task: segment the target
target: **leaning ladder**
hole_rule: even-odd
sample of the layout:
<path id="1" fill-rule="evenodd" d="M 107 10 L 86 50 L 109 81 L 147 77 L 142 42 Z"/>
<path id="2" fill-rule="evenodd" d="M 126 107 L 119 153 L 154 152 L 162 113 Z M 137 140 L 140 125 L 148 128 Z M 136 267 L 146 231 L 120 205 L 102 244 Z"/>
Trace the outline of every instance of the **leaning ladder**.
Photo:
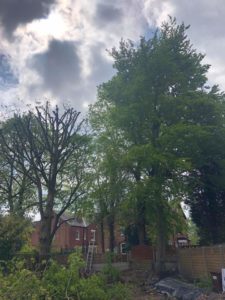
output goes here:
<path id="1" fill-rule="evenodd" d="M 94 241 L 90 241 L 89 243 L 87 255 L 86 262 L 86 266 L 85 271 L 89 273 L 91 271 L 92 267 L 93 259 L 94 247 L 95 243 Z"/>

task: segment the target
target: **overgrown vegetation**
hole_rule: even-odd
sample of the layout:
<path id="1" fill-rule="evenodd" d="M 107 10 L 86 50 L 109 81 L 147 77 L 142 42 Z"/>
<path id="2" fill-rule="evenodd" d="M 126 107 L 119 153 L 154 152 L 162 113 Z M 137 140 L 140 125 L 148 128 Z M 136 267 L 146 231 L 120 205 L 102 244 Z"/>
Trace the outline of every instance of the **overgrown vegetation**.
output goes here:
<path id="1" fill-rule="evenodd" d="M 207 290 L 209 292 L 211 292 L 213 289 L 213 285 L 212 278 L 211 278 L 207 276 L 203 277 L 202 277 L 195 281 L 194 284 L 199 288 L 201 288 Z"/>
<path id="2" fill-rule="evenodd" d="M 34 271 L 27 269 L 24 261 L 18 261 L 15 259 L 8 263 L 2 264 L 0 275 L 0 299 L 5 300 L 9 299 L 14 300 L 32 299 L 36 300 L 45 299 L 51 300 L 55 299 L 60 300 L 68 299 L 79 300 L 129 300 L 130 296 L 129 287 L 119 282 L 118 278 L 113 278 L 108 276 L 110 271 L 109 269 L 105 272 L 93 275 L 87 278 L 81 275 L 81 271 L 84 267 L 84 262 L 79 253 L 74 253 L 70 255 L 67 267 L 61 266 L 54 261 L 49 261 L 48 264 L 43 271 L 34 270 Z"/>
<path id="3" fill-rule="evenodd" d="M 0 216 L 0 260 L 7 260 L 12 259 L 12 257 L 24 247 L 27 245 L 29 239 L 32 231 L 32 226 L 30 221 L 26 219 L 16 215 L 11 214 L 11 215 Z"/>

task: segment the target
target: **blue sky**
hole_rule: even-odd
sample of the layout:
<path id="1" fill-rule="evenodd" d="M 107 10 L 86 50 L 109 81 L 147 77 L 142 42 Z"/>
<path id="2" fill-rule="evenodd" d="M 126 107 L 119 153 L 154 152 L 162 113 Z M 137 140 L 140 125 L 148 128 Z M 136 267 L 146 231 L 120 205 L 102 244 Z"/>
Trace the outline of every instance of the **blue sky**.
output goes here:
<path id="1" fill-rule="evenodd" d="M 140 36 L 144 35 L 148 37 L 152 34 L 153 28 L 157 27 L 171 15 L 177 18 L 178 22 L 184 22 L 191 25 L 189 36 L 195 48 L 206 54 L 205 62 L 212 65 L 209 74 L 209 84 L 219 84 L 221 89 L 225 89 L 225 37 L 224 32 L 225 24 L 225 0 L 219 0 L 181 0 L 91 0 L 0 0 L 0 7 L 0 94 L 0 104 L 15 104 L 21 107 L 27 103 L 33 103 L 42 99 L 49 99 L 54 103 L 70 103 L 78 110 L 85 110 L 89 104 L 94 102 L 96 98 L 96 86 L 109 79 L 113 76 L 112 62 L 106 50 L 118 45 L 121 38 L 130 39 L 137 43 Z"/>

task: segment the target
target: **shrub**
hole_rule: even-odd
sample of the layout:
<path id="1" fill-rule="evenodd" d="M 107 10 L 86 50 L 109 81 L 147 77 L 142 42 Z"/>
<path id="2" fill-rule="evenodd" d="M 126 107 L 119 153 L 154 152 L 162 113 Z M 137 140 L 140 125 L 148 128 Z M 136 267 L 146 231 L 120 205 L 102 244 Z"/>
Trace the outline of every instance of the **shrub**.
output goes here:
<path id="1" fill-rule="evenodd" d="M 202 277 L 195 281 L 195 285 L 200 288 L 207 289 L 205 290 L 212 291 L 213 289 L 213 283 L 211 278 L 207 276 L 203 277 Z"/>
<path id="2" fill-rule="evenodd" d="M 118 282 L 120 278 L 120 274 L 119 270 L 114 267 L 113 268 L 112 261 L 113 263 L 114 254 L 112 253 L 107 253 L 106 260 L 106 264 L 103 269 L 102 272 L 103 276 L 106 280 L 106 283 L 114 283 Z"/>
<path id="3" fill-rule="evenodd" d="M 105 278 L 105 274 L 93 275 L 88 278 L 82 278 L 80 275 L 80 269 L 84 267 L 84 263 L 80 253 L 72 253 L 68 260 L 69 264 L 68 267 L 61 266 L 54 261 L 50 261 L 48 266 L 41 274 L 36 271 L 31 271 L 26 268 L 24 261 L 13 260 L 6 263 L 6 266 L 0 270 L 0 299 L 4 300 L 8 299 L 13 300 L 21 300 L 25 299 L 40 300 L 40 299 L 47 300 L 61 300 L 65 299 L 82 300 L 126 300 L 130 299 L 129 296 L 128 288 L 122 284 L 117 282 L 111 284 L 107 284 L 108 274 Z"/>
<path id="4" fill-rule="evenodd" d="M 48 293 L 46 289 L 42 285 L 40 279 L 36 275 L 36 274 L 31 271 L 24 268 L 24 263 L 20 261 L 20 262 L 14 260 L 14 265 L 9 263 L 7 265 L 8 270 L 9 274 L 4 276 L 3 272 L 0 272 L 0 287 L 1 285 L 0 294 L 0 299 L 4 300 L 13 299 L 11 300 L 22 299 L 28 299 L 37 300 L 43 298 L 48 299 Z"/>
<path id="5" fill-rule="evenodd" d="M 28 241 L 28 237 L 30 236 L 31 226 L 30 221 L 15 215 L 9 215 L 1 216 L 0 214 L 0 260 L 8 260 L 12 258 L 16 252 L 20 251 L 23 245 Z"/>

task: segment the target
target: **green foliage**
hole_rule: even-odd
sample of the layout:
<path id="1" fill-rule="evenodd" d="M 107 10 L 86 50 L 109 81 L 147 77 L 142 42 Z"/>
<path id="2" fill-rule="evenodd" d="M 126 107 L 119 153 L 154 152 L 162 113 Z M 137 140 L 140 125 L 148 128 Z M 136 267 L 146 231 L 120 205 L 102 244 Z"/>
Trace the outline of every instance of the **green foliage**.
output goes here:
<path id="1" fill-rule="evenodd" d="M 205 289 L 209 292 L 211 292 L 213 289 L 213 285 L 212 278 L 207 276 L 203 277 L 202 277 L 195 281 L 195 285 L 199 288 Z"/>
<path id="2" fill-rule="evenodd" d="M 26 268 L 24 262 L 14 260 L 5 264 L 0 273 L 0 299 L 5 300 L 10 299 L 15 300 L 32 299 L 37 300 L 41 299 L 50 300 L 58 299 L 61 300 L 65 299 L 84 300 L 130 300 L 130 294 L 128 288 L 120 283 L 107 284 L 107 281 L 105 275 L 93 275 L 87 278 L 81 278 L 80 271 L 85 265 L 80 253 L 72 253 L 69 258 L 69 263 L 68 267 L 59 266 L 55 261 L 50 261 L 50 265 L 46 267 L 42 274 L 37 271 L 31 271 Z"/>
<path id="3" fill-rule="evenodd" d="M 25 268 L 25 263 L 21 262 L 14 260 L 14 261 L 6 265 L 7 269 L 7 275 L 5 275 L 3 271 L 0 274 L 0 287 L 1 285 L 0 294 L 0 299 L 5 300 L 10 299 L 14 300 L 19 299 L 19 300 L 32 299 L 37 300 L 43 297 L 47 297 L 44 299 L 49 299 L 47 290 L 41 285 L 41 281 L 37 275 L 33 272 Z"/>
<path id="4" fill-rule="evenodd" d="M 127 300 L 131 299 L 131 290 L 123 284 L 119 282 L 119 283 L 113 285 L 108 291 L 108 300 Z"/>
<path id="5" fill-rule="evenodd" d="M 220 223 L 217 219 L 224 210 L 225 201 L 223 185 L 224 179 L 224 143 L 225 139 L 224 126 L 224 95 L 219 92 L 216 86 L 210 88 L 206 87 L 207 78 L 206 74 L 210 66 L 203 63 L 204 55 L 194 49 L 186 33 L 189 27 L 183 24 L 177 24 L 175 19 L 170 18 L 168 22 L 163 24 L 151 39 L 141 38 L 139 44 L 122 40 L 118 49 L 113 48 L 111 52 L 116 73 L 110 80 L 99 87 L 97 103 L 92 106 L 91 113 L 97 127 L 101 133 L 106 133 L 108 128 L 121 137 L 121 167 L 127 175 L 128 183 L 125 190 L 124 217 L 128 224 L 136 224 L 140 243 L 147 240 L 143 238 L 147 225 L 154 236 L 157 247 L 157 254 L 156 259 L 161 262 L 167 240 L 172 231 L 182 227 L 180 216 L 173 207 L 172 202 L 181 203 L 185 198 L 191 206 L 192 217 L 198 226 L 200 225 L 203 233 L 205 224 L 207 230 L 212 229 L 216 225 L 218 236 L 219 228 L 224 228 L 224 218 L 220 217 Z M 219 177 L 221 181 L 220 190 L 217 194 L 216 189 L 219 185 Z M 214 199 L 218 204 L 213 208 Z M 199 213 L 204 211 L 204 217 Z M 204 201 L 206 195 L 208 202 Z"/>
<path id="6" fill-rule="evenodd" d="M 86 279 L 82 279 L 80 282 L 79 289 L 78 287 L 78 292 L 80 299 L 89 300 L 93 300 L 97 299 L 102 300 L 109 299 L 105 287 L 103 279 L 100 276 L 94 275 Z"/>
<path id="7" fill-rule="evenodd" d="M 188 225 L 187 229 L 188 237 L 191 243 L 191 245 L 199 245 L 199 241 L 200 237 L 199 239 L 198 229 L 195 223 L 193 223 L 193 221 L 189 219 L 188 221 Z"/>
<path id="8" fill-rule="evenodd" d="M 15 253 L 20 251 L 24 245 L 28 242 L 32 229 L 30 221 L 16 215 L 7 215 L 3 216 L 0 216 L 0 260 L 7 260 L 12 258 Z"/>
<path id="9" fill-rule="evenodd" d="M 103 269 L 102 272 L 103 276 L 107 283 L 114 283 L 118 282 L 120 278 L 120 274 L 119 270 L 114 267 L 113 268 L 112 261 L 113 263 L 113 258 L 115 254 L 111 252 L 107 252 L 109 253 L 106 253 L 106 264 Z"/>

